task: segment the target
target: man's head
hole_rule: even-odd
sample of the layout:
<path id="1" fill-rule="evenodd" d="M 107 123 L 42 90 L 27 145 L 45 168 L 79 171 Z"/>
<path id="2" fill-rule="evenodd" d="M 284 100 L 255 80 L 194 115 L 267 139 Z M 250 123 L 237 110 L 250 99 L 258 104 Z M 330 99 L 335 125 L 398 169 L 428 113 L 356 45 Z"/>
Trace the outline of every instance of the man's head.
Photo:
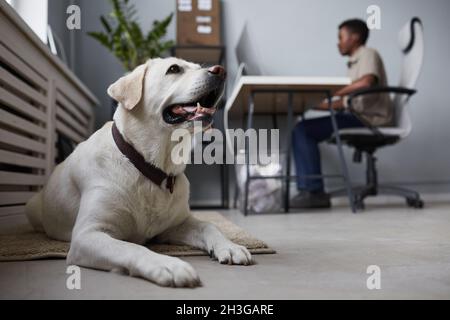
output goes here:
<path id="1" fill-rule="evenodd" d="M 351 55 L 357 48 L 366 43 L 369 36 L 369 30 L 365 22 L 359 19 L 353 19 L 345 21 L 339 25 L 339 33 L 338 37 L 339 41 L 338 46 L 340 53 L 345 56 L 347 55 Z"/>

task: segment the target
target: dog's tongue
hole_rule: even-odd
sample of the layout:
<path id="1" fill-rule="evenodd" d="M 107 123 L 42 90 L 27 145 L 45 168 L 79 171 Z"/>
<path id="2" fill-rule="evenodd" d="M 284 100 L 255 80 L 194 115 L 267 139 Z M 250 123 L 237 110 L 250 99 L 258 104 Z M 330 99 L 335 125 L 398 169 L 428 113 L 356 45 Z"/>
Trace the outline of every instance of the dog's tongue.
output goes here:
<path id="1" fill-rule="evenodd" d="M 188 120 L 194 120 L 208 114 L 213 114 L 216 110 L 212 108 L 206 108 L 202 107 L 199 103 L 197 106 L 177 106 L 172 109 L 172 112 L 175 114 L 184 115 L 188 114 Z"/>
<path id="2" fill-rule="evenodd" d="M 197 110 L 197 107 L 195 106 L 190 106 L 186 107 L 180 106 L 175 106 L 177 107 L 172 108 L 172 112 L 176 114 L 180 114 L 193 113 Z"/>

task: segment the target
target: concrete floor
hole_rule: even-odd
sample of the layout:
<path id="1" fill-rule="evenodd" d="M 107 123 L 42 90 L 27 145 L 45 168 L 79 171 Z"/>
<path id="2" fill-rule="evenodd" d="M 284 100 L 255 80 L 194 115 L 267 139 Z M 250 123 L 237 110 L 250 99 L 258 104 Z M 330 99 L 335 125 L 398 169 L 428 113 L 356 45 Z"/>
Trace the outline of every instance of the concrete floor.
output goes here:
<path id="1" fill-rule="evenodd" d="M 428 203 L 424 210 L 407 209 L 402 203 L 372 204 L 362 213 L 354 215 L 344 206 L 338 206 L 332 209 L 305 213 L 254 215 L 246 217 L 235 211 L 222 211 L 225 215 L 277 250 L 277 255 L 255 255 L 256 265 L 245 267 L 221 265 L 205 257 L 189 257 L 184 259 L 193 265 L 202 279 L 203 287 L 194 289 L 161 288 L 143 280 L 117 274 L 81 268 L 81 290 L 67 290 L 66 285 L 66 266 L 64 260 L 56 260 L 0 263 L 0 298 L 39 299 L 208 299 L 450 299 L 450 201 Z M 368 290 L 366 286 L 367 277 L 366 270 L 369 265 L 378 265 L 381 269 L 381 290 Z M 19 222 L 17 218 L 0 219 L 0 232 Z"/>

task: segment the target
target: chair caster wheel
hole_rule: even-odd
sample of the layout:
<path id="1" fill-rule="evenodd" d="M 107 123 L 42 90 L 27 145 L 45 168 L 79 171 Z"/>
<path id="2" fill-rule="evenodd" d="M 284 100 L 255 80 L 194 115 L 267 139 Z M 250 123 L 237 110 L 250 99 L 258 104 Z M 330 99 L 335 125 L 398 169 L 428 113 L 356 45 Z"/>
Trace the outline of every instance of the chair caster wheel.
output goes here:
<path id="1" fill-rule="evenodd" d="M 422 209 L 424 206 L 424 202 L 420 199 L 407 199 L 406 201 L 408 206 L 414 208 L 418 209 Z"/>

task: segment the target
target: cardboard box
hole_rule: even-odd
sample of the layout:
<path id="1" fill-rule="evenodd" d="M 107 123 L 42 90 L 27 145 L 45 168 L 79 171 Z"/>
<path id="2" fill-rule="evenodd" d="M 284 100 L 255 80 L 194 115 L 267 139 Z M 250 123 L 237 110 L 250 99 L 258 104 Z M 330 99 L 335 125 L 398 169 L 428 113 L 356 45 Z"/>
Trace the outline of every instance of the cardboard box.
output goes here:
<path id="1" fill-rule="evenodd" d="M 221 45 L 221 15 L 220 0 L 176 0 L 177 10 L 177 45 L 199 45 L 214 46 Z"/>

